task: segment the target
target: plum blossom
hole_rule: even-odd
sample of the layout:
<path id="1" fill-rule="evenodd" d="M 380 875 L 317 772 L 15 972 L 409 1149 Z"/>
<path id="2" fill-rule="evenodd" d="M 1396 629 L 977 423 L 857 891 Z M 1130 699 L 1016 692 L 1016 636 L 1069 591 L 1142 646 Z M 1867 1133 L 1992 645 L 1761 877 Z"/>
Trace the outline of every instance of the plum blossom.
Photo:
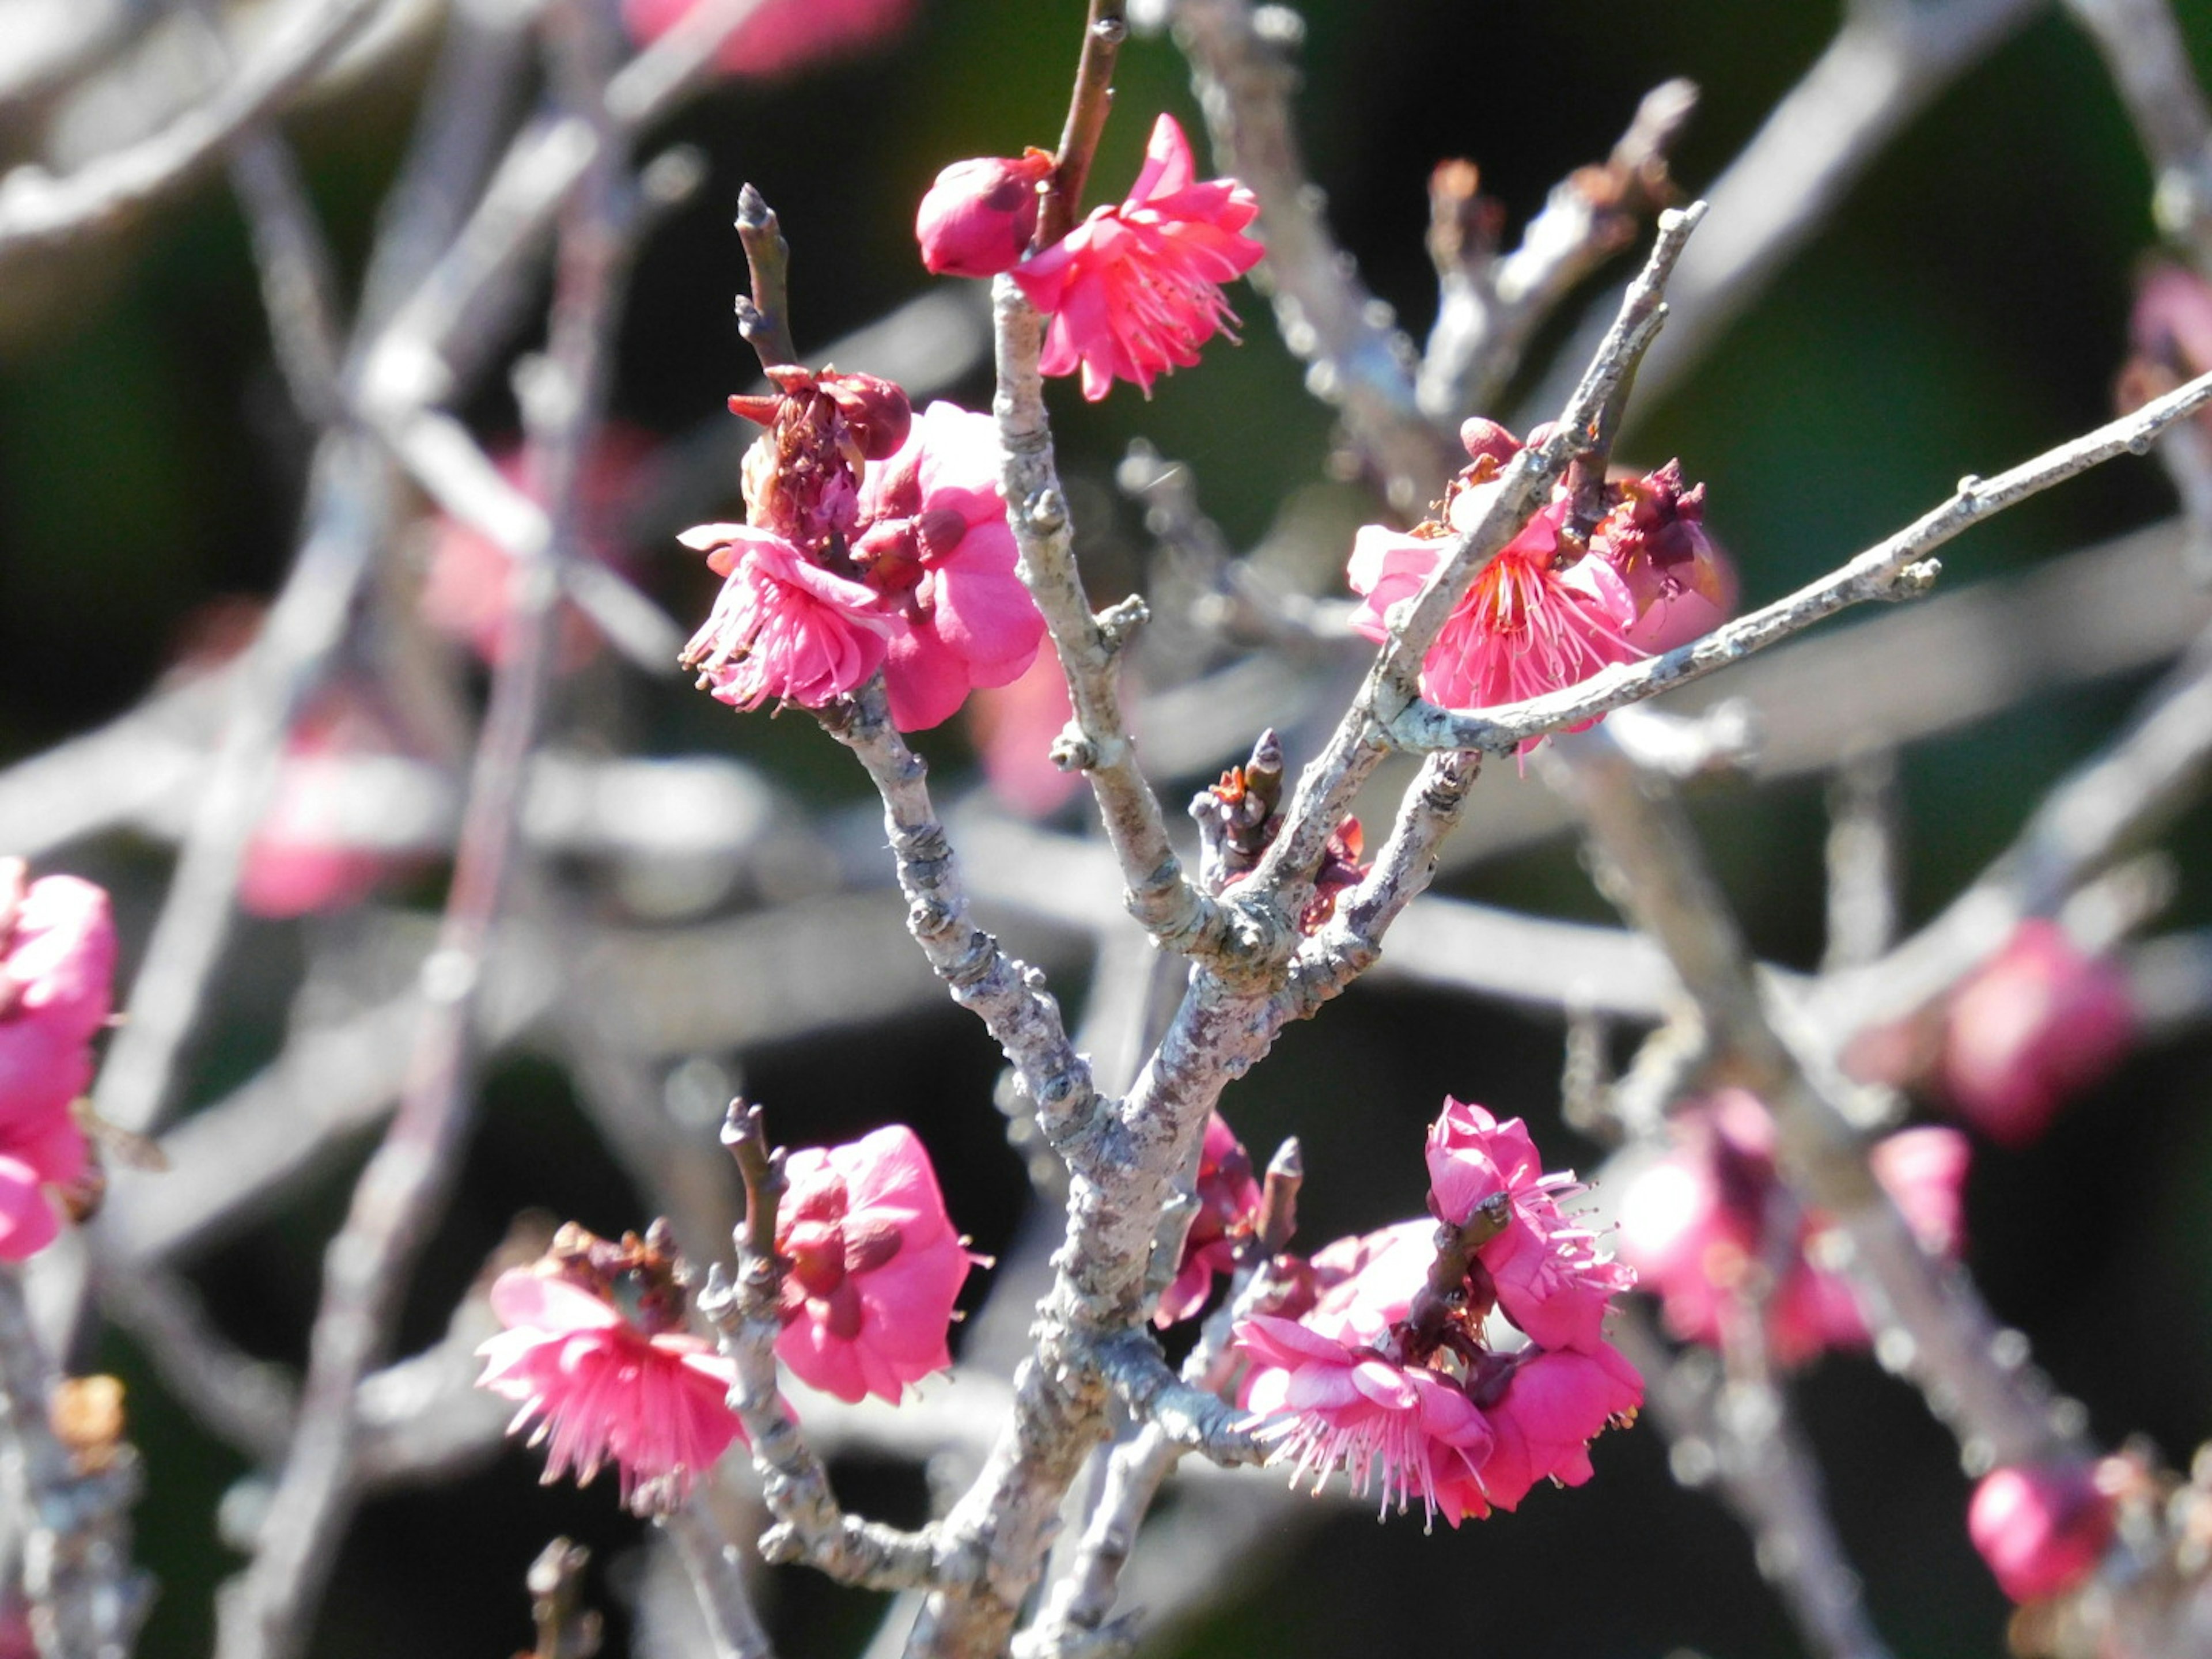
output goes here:
<path id="1" fill-rule="evenodd" d="M 764 0 L 725 41 L 714 60 L 717 70 L 732 76 L 767 76 L 787 73 L 817 63 L 863 52 L 890 38 L 907 23 L 914 9 L 913 0 Z M 647 45 L 675 27 L 696 5 L 699 0 L 623 0 L 622 21 L 634 42 Z"/>
<path id="2" fill-rule="evenodd" d="M 1994 1470 L 1978 1483 L 1969 1504 L 1968 1534 L 2007 1596 L 2023 1603 L 2063 1594 L 2077 1587 L 2096 1569 L 2114 1534 L 2116 1517 L 2113 1498 L 2100 1487 L 2094 1466 L 2079 1462 L 2035 1466 L 2005 1466 Z"/>
<path id="3" fill-rule="evenodd" d="M 1688 643 L 1729 617 L 1736 604 L 1737 586 L 1734 568 L 1704 526 L 1705 485 L 1685 488 L 1680 460 L 1672 460 L 1651 473 L 1610 483 L 1605 491 L 1613 504 L 1591 533 L 1591 551 L 1612 565 L 1627 587 L 1638 615 L 1624 635 L 1639 652 L 1657 653 Z"/>
<path id="4" fill-rule="evenodd" d="M 2111 961 L 2086 954 L 2054 921 L 2034 917 L 2021 922 L 2002 950 L 1956 992 L 1948 1006 L 1942 1073 L 1947 1093 L 1962 1116 L 2002 1146 L 2022 1147 L 2039 1139 L 2065 1100 L 2094 1084 L 2118 1062 L 2134 1042 L 2136 1021 L 2125 977 Z"/>
<path id="5" fill-rule="evenodd" d="M 726 1399 L 737 1380 L 734 1363 L 681 1328 L 680 1318 L 653 1317 L 648 1304 L 644 1328 L 626 1318 L 607 1294 L 574 1281 L 549 1263 L 502 1273 L 489 1292 L 492 1308 L 507 1328 L 477 1348 L 486 1364 L 477 1385 L 520 1404 L 509 1433 L 536 1423 L 531 1443 L 549 1445 L 544 1480 L 550 1484 L 571 1472 L 585 1485 L 610 1461 L 617 1466 L 623 1504 L 643 1514 L 672 1509 L 744 1431 Z"/>
<path id="6" fill-rule="evenodd" d="M 1239 1240 L 1249 1236 L 1263 1197 L 1249 1154 L 1218 1112 L 1210 1114 L 1201 1148 L 1196 1185 L 1198 1212 L 1186 1236 L 1177 1275 L 1162 1297 L 1154 1322 L 1163 1328 L 1195 1316 L 1203 1307 L 1216 1276 L 1234 1271 Z"/>
<path id="7" fill-rule="evenodd" d="M 1618 1352 L 1602 1344 L 1592 1350 L 1526 1351 L 1505 1369 L 1501 1391 L 1490 1399 L 1488 1388 L 1477 1389 L 1492 1437 L 1492 1453 L 1480 1467 L 1481 1492 L 1492 1505 L 1511 1511 L 1540 1480 L 1571 1486 L 1584 1484 L 1594 1475 L 1588 1443 L 1609 1425 L 1632 1420 L 1642 1401 L 1642 1378 Z"/>
<path id="8" fill-rule="evenodd" d="M 1243 233 L 1258 216 L 1258 201 L 1246 186 L 1231 179 L 1197 182 L 1192 150 L 1177 121 L 1163 112 L 1152 129 L 1143 167 L 1123 204 L 1097 208 L 1064 238 L 1014 266 L 1011 275 L 1034 306 L 1051 318 L 1039 367 L 1054 377 L 1081 371 L 1083 396 L 1092 402 L 1104 398 L 1115 378 L 1136 384 L 1148 395 L 1158 374 L 1198 362 L 1200 345 L 1237 320 L 1221 295 L 1220 285 L 1249 270 L 1263 257 L 1261 244 Z"/>
<path id="9" fill-rule="evenodd" d="M 1051 745 L 1073 716 L 1064 672 L 1055 651 L 1042 648 L 1030 668 L 1011 683 L 996 688 L 979 687 L 965 706 L 968 733 L 977 751 L 988 786 L 1000 803 L 1026 818 L 1048 818 L 1084 787 L 1080 772 L 1054 766 L 1050 758 Z"/>
<path id="10" fill-rule="evenodd" d="M 695 550 L 709 551 L 709 565 L 726 579 L 708 618 L 689 643 L 681 661 L 698 672 L 700 685 L 720 701 L 749 710 L 774 697 L 816 708 L 864 684 L 885 660 L 896 621 L 882 610 L 874 589 L 816 565 L 782 536 L 743 525 L 710 524 L 684 532 L 679 539 Z"/>
<path id="11" fill-rule="evenodd" d="M 23 1261 L 54 1240 L 59 1223 L 45 1188 L 76 1182 L 88 1168 L 87 1142 L 70 1109 L 92 1079 L 91 1041 L 110 1016 L 116 945 L 107 896 L 100 888 L 70 876 L 50 876 L 29 883 L 21 860 L 0 860 L 0 1260 Z"/>
<path id="12" fill-rule="evenodd" d="M 1508 545 L 1478 572 L 1424 659 L 1420 687 L 1428 701 L 1449 708 L 1477 709 L 1516 702 L 1577 683 L 1613 663 L 1630 660 L 1641 654 L 1626 636 L 1638 617 L 1627 586 L 1607 560 L 1586 555 L 1561 565 L 1565 502 L 1554 501 L 1539 511 Z M 1347 572 L 1349 586 L 1364 601 L 1352 619 L 1354 630 L 1379 643 L 1388 636 L 1390 609 L 1415 597 L 1453 544 L 1455 526 L 1447 521 L 1403 533 L 1373 525 L 1358 532 Z M 1475 507 L 1456 509 L 1468 523 Z"/>
<path id="13" fill-rule="evenodd" d="M 1790 1230 L 1785 1263 L 1764 1295 L 1766 1347 L 1775 1364 L 1795 1368 L 1831 1347 L 1856 1348 L 1869 1340 L 1867 1316 L 1849 1280 L 1817 1263 L 1826 1217 L 1795 1206 L 1775 1170 L 1775 1127 L 1763 1105 L 1743 1091 L 1729 1090 L 1675 1115 L 1675 1149 L 1629 1182 L 1620 1211 L 1620 1249 L 1646 1285 L 1659 1293 L 1668 1328 L 1685 1340 L 1718 1345 L 1732 1319 L 1747 1307 L 1755 1273 L 1771 1262 L 1767 1246 L 1775 1225 Z M 1951 1129 L 1922 1127 L 1887 1137 L 1871 1152 L 1873 1170 L 1925 1248 L 1938 1255 L 1955 1255 L 1961 1234 L 1961 1192 L 1969 1157 L 1966 1139 Z"/>
<path id="14" fill-rule="evenodd" d="M 1024 256 L 1035 232 L 1040 202 L 1038 187 L 1054 172 L 1054 157 L 1033 146 L 1019 158 L 986 157 L 958 161 L 942 170 L 923 198 L 917 213 L 916 234 L 925 267 L 936 274 L 984 278 L 1011 269 Z"/>
<path id="15" fill-rule="evenodd" d="M 896 1404 L 908 1384 L 951 1365 L 946 1338 L 957 1293 L 977 1261 L 951 1226 L 926 1150 L 909 1127 L 893 1124 L 844 1146 L 795 1150 L 786 1158 L 787 1192 L 778 1209 L 776 1252 L 791 1264 L 783 1282 L 779 1356 L 799 1379 L 851 1403 L 870 1394 Z"/>
<path id="16" fill-rule="evenodd" d="M 1593 1232 L 1575 1224 L 1560 1208 L 1560 1200 L 1583 1190 L 1571 1173 L 1546 1175 L 1526 1127 L 1518 1118 L 1500 1122 L 1481 1107 L 1448 1097 L 1426 1142 L 1431 1212 L 1449 1226 L 1462 1226 L 1500 1194 L 1507 1200 L 1504 1227 L 1476 1251 L 1476 1258 L 1495 1285 L 1497 1302 L 1512 1322 L 1544 1349 L 1573 1348 L 1593 1352 L 1603 1348 L 1602 1323 L 1612 1297 L 1634 1285 L 1633 1271 L 1598 1250 Z"/>
<path id="17" fill-rule="evenodd" d="M 1244 1399 L 1249 1410 L 1277 1416 L 1261 1432 L 1273 1437 L 1294 1461 L 1292 1483 L 1310 1474 L 1317 1488 L 1330 1469 L 1342 1468 L 1355 1494 L 1379 1486 L 1381 1510 L 1403 1509 L 1417 1495 L 1429 1517 L 1441 1512 L 1455 1528 L 1465 1516 L 1483 1516 L 1477 1473 L 1492 1449 L 1492 1433 L 1484 1414 L 1452 1379 L 1425 1366 L 1397 1363 L 1369 1348 L 1328 1338 L 1297 1322 L 1262 1315 L 1239 1322 L 1235 1341 L 1258 1368 Z"/>
<path id="18" fill-rule="evenodd" d="M 867 471 L 860 488 L 854 557 L 869 584 L 904 623 L 889 645 L 885 684 L 894 723 L 903 732 L 933 727 L 957 712 L 972 688 L 1007 684 L 1021 677 L 1035 660 L 1045 632 L 1042 619 L 1017 572 L 1018 551 L 997 483 L 1000 449 L 993 418 L 939 400 L 914 419 L 905 442 L 895 453 Z"/>
<path id="19" fill-rule="evenodd" d="M 373 779 L 380 790 L 404 789 L 398 774 L 407 766 L 398 738 L 368 696 L 335 681 L 323 689 L 289 733 L 273 798 L 246 850 L 238 894 L 240 904 L 255 915 L 280 919 L 345 908 L 368 896 L 401 861 L 395 851 L 360 845 L 348 831 L 347 813 L 360 796 L 333 787 L 332 769 L 343 766 L 349 776 Z"/>

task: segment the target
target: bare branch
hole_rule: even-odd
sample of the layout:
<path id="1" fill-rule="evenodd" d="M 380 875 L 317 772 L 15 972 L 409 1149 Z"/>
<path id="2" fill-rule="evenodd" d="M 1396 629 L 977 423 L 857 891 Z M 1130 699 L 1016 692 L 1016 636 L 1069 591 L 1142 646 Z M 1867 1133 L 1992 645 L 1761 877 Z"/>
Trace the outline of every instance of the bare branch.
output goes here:
<path id="1" fill-rule="evenodd" d="M 678 1510 L 658 1518 L 658 1525 L 672 1539 L 693 1583 L 714 1644 L 715 1659 L 773 1659 L 773 1650 L 751 1604 L 735 1548 L 725 1540 L 720 1526 L 702 1499 L 696 1496 Z"/>

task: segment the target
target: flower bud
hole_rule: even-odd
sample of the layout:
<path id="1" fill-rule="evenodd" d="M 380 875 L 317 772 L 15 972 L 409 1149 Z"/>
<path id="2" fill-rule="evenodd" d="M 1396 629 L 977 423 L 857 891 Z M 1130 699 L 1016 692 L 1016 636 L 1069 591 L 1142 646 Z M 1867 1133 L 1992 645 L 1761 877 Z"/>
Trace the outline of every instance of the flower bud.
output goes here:
<path id="1" fill-rule="evenodd" d="M 1038 185 L 1053 172 L 1053 157 L 1033 147 L 1019 158 L 977 158 L 955 163 L 942 171 L 919 205 L 915 230 L 925 266 L 933 273 L 985 278 L 1009 270 L 1024 257 L 1035 231 L 1038 212 Z"/>
<path id="2" fill-rule="evenodd" d="M 2038 1600 L 2072 1590 L 2093 1572 L 2112 1536 L 2115 1518 L 2112 1499 L 2099 1489 L 2093 1468 L 2084 1463 L 2000 1467 L 1983 1480 L 1972 1497 L 1968 1516 L 1969 1534 L 2008 1596 L 2018 1602 Z"/>

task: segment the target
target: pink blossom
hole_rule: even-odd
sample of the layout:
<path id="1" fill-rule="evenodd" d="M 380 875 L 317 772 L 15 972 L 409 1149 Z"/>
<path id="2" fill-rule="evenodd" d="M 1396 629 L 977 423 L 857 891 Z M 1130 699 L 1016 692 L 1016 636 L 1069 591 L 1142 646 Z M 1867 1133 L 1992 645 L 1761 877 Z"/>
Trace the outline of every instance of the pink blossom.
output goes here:
<path id="1" fill-rule="evenodd" d="M 1634 659 L 1640 653 L 1626 635 L 1637 619 L 1634 601 L 1621 578 L 1604 559 L 1585 555 L 1563 569 L 1556 567 L 1565 505 L 1556 501 L 1540 511 L 1507 546 L 1479 572 L 1452 611 L 1423 661 L 1423 696 L 1443 708 L 1479 709 L 1513 702 L 1578 683 L 1612 664 Z M 1409 534 L 1368 525 L 1358 531 L 1346 574 L 1350 586 L 1364 599 L 1352 622 L 1356 632 L 1379 642 L 1387 637 L 1391 608 L 1414 598 L 1453 543 L 1447 526 L 1431 526 Z M 1459 509 L 1455 501 L 1454 517 L 1469 516 L 1474 508 Z"/>
<path id="2" fill-rule="evenodd" d="M 815 708 L 861 684 L 883 665 L 896 624 L 881 609 L 874 590 L 815 565 L 781 536 L 738 524 L 709 524 L 684 532 L 679 539 L 696 550 L 711 550 L 708 563 L 726 578 L 708 619 L 690 641 L 681 660 L 719 700 L 749 710 L 774 697 Z"/>
<path id="3" fill-rule="evenodd" d="M 784 1280 L 780 1357 L 801 1380 L 849 1402 L 871 1394 L 896 1404 L 907 1384 L 951 1365 L 946 1336 L 957 1293 L 976 1260 L 951 1227 L 926 1148 L 908 1127 L 893 1124 L 845 1146 L 793 1151 L 785 1164 L 789 1187 L 778 1212 L 777 1250 L 793 1264 Z"/>
<path id="4" fill-rule="evenodd" d="M 1194 1316 L 1203 1308 L 1216 1275 L 1233 1272 L 1240 1237 L 1248 1235 L 1263 1196 L 1248 1153 L 1218 1112 L 1209 1114 L 1196 1182 L 1199 1210 L 1186 1237 L 1177 1276 L 1163 1296 L 1154 1320 L 1163 1328 Z"/>
<path id="5" fill-rule="evenodd" d="M 641 1512 L 673 1509 L 744 1431 L 726 1398 L 736 1381 L 735 1364 L 681 1329 L 648 1334 L 629 1322 L 610 1301 L 562 1278 L 522 1267 L 503 1273 L 492 1287 L 490 1305 L 508 1328 L 478 1347 L 486 1364 L 477 1385 L 521 1404 L 510 1433 L 537 1420 L 532 1443 L 550 1443 L 544 1478 L 549 1483 L 574 1470 L 580 1484 L 588 1483 L 608 1461 L 617 1464 L 623 1503 Z"/>
<path id="6" fill-rule="evenodd" d="M 942 170 L 919 204 L 915 231 L 925 267 L 933 273 L 982 278 L 1009 270 L 1024 256 L 1035 231 L 1040 201 L 1038 187 L 1054 171 L 1054 157 L 1033 147 L 1018 158 L 978 158 L 957 162 Z"/>
<path id="7" fill-rule="evenodd" d="M 45 1188 L 77 1182 L 88 1167 L 86 1140 L 70 1109 L 92 1080 L 91 1040 L 109 1018 L 116 948 L 107 895 L 97 886 L 69 876 L 49 876 L 27 884 L 21 860 L 0 860 L 0 1260 L 23 1261 L 53 1240 L 59 1224 Z"/>
<path id="8" fill-rule="evenodd" d="M 1005 685 L 1018 678 L 1034 661 L 1045 633 L 1043 622 L 1018 573 L 1018 551 L 997 483 L 1000 451 L 994 420 L 940 400 L 914 419 L 902 447 L 865 475 L 858 501 L 859 533 L 852 550 L 869 584 L 905 624 L 890 641 L 885 678 L 894 724 L 905 732 L 933 726 L 956 713 L 973 687 Z"/>
<path id="9" fill-rule="evenodd" d="M 2021 922 L 2003 950 L 1957 992 L 1948 1006 L 1942 1060 L 1944 1082 L 1950 1098 L 1966 1119 L 2002 1146 L 2024 1146 L 2039 1138 L 2063 1101 L 2094 1084 L 2124 1056 L 2136 1036 L 2136 1018 L 2124 975 L 2109 961 L 2087 955 L 2051 921 L 2034 917 Z"/>
<path id="10" fill-rule="evenodd" d="M 1042 648 L 1030 669 L 1007 685 L 978 689 L 966 706 L 969 732 L 979 755 L 988 786 L 1001 803 L 1032 820 L 1049 817 L 1084 787 L 1080 772 L 1053 764 L 1050 746 L 1073 716 L 1064 673 L 1055 651 Z"/>
<path id="11" fill-rule="evenodd" d="M 1592 1351 L 1528 1352 L 1512 1366 L 1503 1392 L 1491 1400 L 1486 1388 L 1476 1390 L 1494 1439 L 1492 1454 L 1480 1467 L 1480 1484 L 1487 1500 L 1498 1508 L 1512 1510 L 1536 1483 L 1547 1479 L 1561 1486 L 1581 1486 L 1593 1476 L 1588 1443 L 1609 1425 L 1631 1423 L 1643 1400 L 1642 1378 L 1627 1360 L 1602 1343 Z"/>
<path id="12" fill-rule="evenodd" d="M 1590 536 L 1591 552 L 1610 562 L 1627 586 L 1638 616 L 1625 636 L 1639 652 L 1659 653 L 1691 642 L 1731 616 L 1737 599 L 1737 582 L 1733 566 L 1704 526 L 1705 485 L 1685 487 L 1680 461 L 1671 461 L 1654 472 L 1608 484 L 1606 494 L 1613 503 Z"/>
<path id="13" fill-rule="evenodd" d="M 1677 1142 L 1674 1152 L 1631 1180 L 1619 1212 L 1620 1249 L 1646 1286 L 1660 1293 L 1668 1326 L 1683 1340 L 1718 1345 L 1729 1322 L 1745 1307 L 1753 1273 L 1772 1261 L 1766 1245 L 1769 1227 L 1789 1227 L 1791 1242 L 1778 1280 L 1765 1286 L 1766 1345 L 1776 1364 L 1796 1367 L 1831 1347 L 1859 1347 L 1869 1339 L 1865 1313 L 1847 1279 L 1814 1263 L 1819 1239 L 1831 1224 L 1824 1215 L 1796 1206 L 1776 1173 L 1774 1124 L 1763 1106 L 1750 1094 L 1731 1089 L 1677 1115 L 1670 1126 Z M 1875 1174 L 1927 1249 L 1954 1255 L 1960 1244 L 1961 1196 L 1969 1148 L 1956 1131 L 1929 1127 L 1905 1131 L 1877 1144 L 1870 1157 Z"/>
<path id="14" fill-rule="evenodd" d="M 1355 1494 L 1379 1486 L 1381 1509 L 1403 1508 L 1416 1495 L 1431 1517 L 1440 1512 L 1455 1526 L 1467 1515 L 1484 1515 L 1476 1474 L 1492 1449 L 1492 1431 L 1482 1413 L 1453 1379 L 1425 1366 L 1400 1364 L 1367 1347 L 1340 1341 L 1291 1320 L 1257 1315 L 1237 1325 L 1235 1345 L 1255 1363 L 1244 1403 L 1258 1415 L 1283 1414 L 1264 1428 L 1295 1460 L 1292 1481 L 1310 1473 L 1317 1489 L 1330 1469 L 1342 1468 Z"/>
<path id="15" fill-rule="evenodd" d="M 2095 1570 L 2112 1537 L 2116 1521 L 2112 1499 L 2099 1489 L 2093 1467 L 2077 1463 L 2000 1467 L 1982 1480 L 1971 1499 L 1967 1523 L 1970 1536 L 2008 1597 L 2023 1602 L 2062 1595 L 2077 1587 Z"/>
<path id="16" fill-rule="evenodd" d="M 913 0 L 764 0 L 724 42 L 714 61 L 717 70 L 736 76 L 771 76 L 868 49 L 902 28 L 913 11 Z M 672 30 L 697 4 L 699 0 L 623 0 L 623 21 L 632 40 L 644 46 Z"/>
<path id="17" fill-rule="evenodd" d="M 496 664 L 504 653 L 503 635 L 510 619 L 509 588 L 514 562 L 506 547 L 448 515 L 440 514 L 431 535 L 419 602 L 422 618 L 436 631 L 466 646 L 484 663 Z M 603 563 L 620 565 L 626 551 L 623 515 L 648 483 L 655 439 L 638 428 L 611 423 L 601 428 L 586 457 L 579 483 L 583 551 Z M 580 611 L 565 604 L 560 612 L 558 659 L 565 668 L 586 661 L 598 646 L 596 631 Z M 496 468 L 506 481 L 536 501 L 543 493 L 532 473 L 527 449 L 512 443 L 494 454 Z"/>
<path id="18" fill-rule="evenodd" d="M 1249 270 L 1263 257 L 1261 243 L 1241 233 L 1258 216 L 1258 201 L 1244 185 L 1229 179 L 1196 182 L 1193 154 L 1178 123 L 1164 112 L 1152 128 L 1144 167 L 1123 204 L 1096 210 L 1061 240 L 1024 260 L 1011 273 L 1032 303 L 1051 317 L 1040 367 L 1047 376 L 1081 372 L 1085 398 L 1101 400 L 1117 378 L 1136 384 L 1148 395 L 1157 374 L 1198 362 L 1200 345 L 1237 320 L 1222 296 L 1219 285 Z"/>
<path id="19" fill-rule="evenodd" d="M 319 695 L 289 733 L 273 798 L 247 848 L 238 896 L 242 908 L 262 917 L 287 918 L 349 908 L 371 893 L 398 861 L 392 853 L 356 844 L 343 820 L 353 798 L 329 787 L 328 768 L 388 761 L 402 753 L 399 743 L 366 696 L 335 683 Z"/>
<path id="20" fill-rule="evenodd" d="M 1483 1108 L 1449 1097 L 1427 1139 L 1431 1212 L 1450 1226 L 1462 1226 L 1488 1201 L 1502 1194 L 1509 1200 L 1504 1231 L 1478 1248 L 1477 1259 L 1495 1285 L 1497 1301 L 1510 1319 L 1542 1348 L 1597 1351 L 1604 1346 L 1601 1326 L 1612 1297 L 1634 1284 L 1633 1272 L 1596 1249 L 1595 1234 L 1572 1222 L 1559 1207 L 1559 1200 L 1583 1190 L 1571 1173 L 1547 1175 L 1522 1120 L 1498 1121 Z"/>

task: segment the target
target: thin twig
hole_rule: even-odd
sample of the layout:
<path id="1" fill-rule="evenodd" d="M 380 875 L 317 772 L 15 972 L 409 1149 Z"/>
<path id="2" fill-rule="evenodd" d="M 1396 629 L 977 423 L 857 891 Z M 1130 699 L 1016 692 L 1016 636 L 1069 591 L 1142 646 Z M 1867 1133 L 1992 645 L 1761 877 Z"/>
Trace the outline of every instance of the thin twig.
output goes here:
<path id="1" fill-rule="evenodd" d="M 690 1577 L 714 1645 L 715 1659 L 773 1659 L 773 1649 L 754 1609 L 736 1549 L 724 1539 L 720 1526 L 702 1498 L 696 1495 L 678 1510 L 658 1517 L 658 1525 L 672 1540 Z"/>
<path id="2" fill-rule="evenodd" d="M 1126 37 L 1125 0 L 1091 0 L 1069 108 L 1049 185 L 1041 205 L 1033 246 L 1043 250 L 1065 237 L 1080 216 L 1084 190 L 1111 104 L 1113 76 L 1120 47 Z"/>
<path id="3" fill-rule="evenodd" d="M 2154 210 L 2160 228 L 2189 250 L 2200 272 L 2212 272 L 2212 109 L 2191 64 L 2187 46 L 2168 0 L 2066 0 L 2066 9 L 2096 42 L 2154 173 Z"/>

